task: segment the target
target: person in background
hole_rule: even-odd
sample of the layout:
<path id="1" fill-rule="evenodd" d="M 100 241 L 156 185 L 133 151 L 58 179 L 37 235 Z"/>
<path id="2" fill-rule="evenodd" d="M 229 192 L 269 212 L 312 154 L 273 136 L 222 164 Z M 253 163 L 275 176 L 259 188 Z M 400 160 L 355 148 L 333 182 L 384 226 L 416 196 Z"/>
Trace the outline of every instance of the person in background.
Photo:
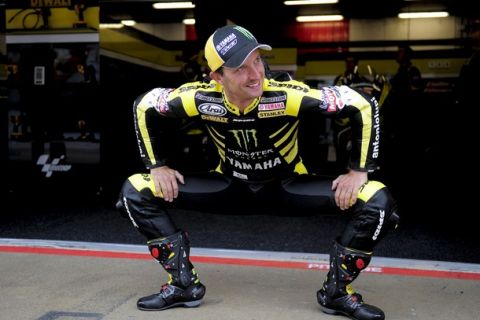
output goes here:
<path id="1" fill-rule="evenodd" d="M 337 76 L 334 80 L 333 85 L 345 85 L 350 86 L 351 84 L 367 82 L 369 81 L 365 77 L 361 76 L 359 72 L 358 67 L 359 60 L 355 57 L 351 56 L 347 56 L 345 59 L 345 69 L 344 73 Z"/>
<path id="2" fill-rule="evenodd" d="M 384 156 L 385 178 L 396 191 L 403 188 L 400 181 L 406 181 L 405 177 L 414 177 L 412 169 L 417 167 L 419 158 L 423 157 L 428 124 L 429 118 L 429 103 L 424 100 L 424 83 L 420 70 L 412 62 L 414 51 L 408 46 L 399 46 L 395 56 L 398 67 L 396 74 L 390 79 L 391 89 L 382 109 L 382 122 L 384 145 Z"/>
<path id="3" fill-rule="evenodd" d="M 422 105 L 421 100 L 421 96 L 423 92 L 423 82 L 420 70 L 410 62 L 414 51 L 408 46 L 399 46 L 396 55 L 396 60 L 398 67 L 396 74 L 390 79 L 391 87 L 387 103 L 388 107 L 385 108 L 386 131 L 397 138 L 402 139 L 408 139 L 407 136 L 408 131 L 411 131 L 411 126 L 405 125 L 413 120 L 412 111 L 419 112 Z"/>
<path id="4" fill-rule="evenodd" d="M 354 291 L 351 284 L 368 265 L 376 245 L 398 222 L 395 202 L 385 185 L 378 181 L 369 180 L 369 172 L 375 171 L 378 154 L 379 129 L 377 125 L 378 107 L 376 99 L 346 86 L 334 86 L 315 89 L 295 80 L 278 81 L 267 77 L 260 50 L 272 50 L 269 45 L 259 43 L 252 33 L 240 26 L 230 25 L 217 29 L 206 42 L 205 55 L 210 71 L 209 78 L 204 81 L 186 83 L 178 88 L 156 88 L 140 96 L 134 103 L 134 120 L 140 155 L 149 173 L 134 174 L 127 179 L 121 189 L 118 207 L 131 221 L 138 231 L 145 236 L 150 253 L 163 267 L 170 277 L 158 292 L 139 299 L 136 306 L 142 310 L 162 310 L 177 306 L 198 307 L 202 302 L 206 289 L 190 259 L 190 241 L 185 230 L 175 224 L 169 213 L 171 203 L 198 208 L 206 206 L 228 210 L 242 205 L 254 207 L 261 203 L 268 208 L 314 208 L 318 211 L 330 208 L 349 213 L 350 219 L 344 230 L 332 243 L 330 255 L 330 269 L 317 295 L 317 299 L 326 314 L 340 314 L 359 320 L 385 319 L 384 313 L 380 308 L 364 303 L 361 295 Z M 331 181 L 309 173 L 303 163 L 298 147 L 298 134 L 300 115 L 349 118 L 352 126 L 353 147 L 348 170 Z M 162 129 L 161 124 L 177 118 L 196 118 L 203 122 L 218 152 L 219 162 L 217 167 L 203 174 L 190 174 L 178 171 L 168 157 L 168 143 L 172 133 Z"/>
<path id="5" fill-rule="evenodd" d="M 423 89 L 423 83 L 421 73 L 419 69 L 415 66 L 413 64 L 411 60 L 412 59 L 413 51 L 409 46 L 399 46 L 397 51 L 396 60 L 398 64 L 398 68 L 396 73 L 391 80 L 392 92 L 396 94 L 407 94 L 413 92 L 417 92 Z"/>

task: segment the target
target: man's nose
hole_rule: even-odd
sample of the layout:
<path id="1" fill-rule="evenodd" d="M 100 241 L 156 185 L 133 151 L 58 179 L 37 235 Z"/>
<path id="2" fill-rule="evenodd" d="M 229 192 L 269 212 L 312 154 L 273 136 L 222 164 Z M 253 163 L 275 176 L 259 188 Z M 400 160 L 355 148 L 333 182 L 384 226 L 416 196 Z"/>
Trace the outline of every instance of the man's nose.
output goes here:
<path id="1" fill-rule="evenodd" d="M 249 76 L 253 78 L 258 78 L 260 76 L 261 72 L 259 69 L 254 66 L 250 67 L 249 68 Z"/>

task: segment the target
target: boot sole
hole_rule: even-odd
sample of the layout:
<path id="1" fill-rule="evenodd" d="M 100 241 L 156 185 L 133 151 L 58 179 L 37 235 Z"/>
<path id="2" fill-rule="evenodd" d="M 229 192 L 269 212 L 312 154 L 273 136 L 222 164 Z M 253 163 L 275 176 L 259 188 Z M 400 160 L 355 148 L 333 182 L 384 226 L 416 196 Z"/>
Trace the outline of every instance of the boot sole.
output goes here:
<path id="1" fill-rule="evenodd" d="M 331 315 L 338 314 L 338 311 L 334 310 L 335 309 L 330 309 L 323 306 L 320 306 L 322 311 L 323 312 L 327 314 L 333 314 Z"/>
<path id="2" fill-rule="evenodd" d="M 203 299 L 201 300 L 192 301 L 186 302 L 179 302 L 166 306 L 162 308 L 156 309 L 144 308 L 137 306 L 138 309 L 144 311 L 160 311 L 165 310 L 170 308 L 179 307 L 192 308 L 197 307 L 201 305 L 203 301 Z"/>
<path id="3" fill-rule="evenodd" d="M 322 311 L 323 312 L 330 315 L 340 315 L 348 317 L 348 318 L 356 320 L 358 318 L 353 317 L 352 315 L 345 312 L 333 309 L 328 308 L 321 305 L 320 306 L 320 307 Z"/>

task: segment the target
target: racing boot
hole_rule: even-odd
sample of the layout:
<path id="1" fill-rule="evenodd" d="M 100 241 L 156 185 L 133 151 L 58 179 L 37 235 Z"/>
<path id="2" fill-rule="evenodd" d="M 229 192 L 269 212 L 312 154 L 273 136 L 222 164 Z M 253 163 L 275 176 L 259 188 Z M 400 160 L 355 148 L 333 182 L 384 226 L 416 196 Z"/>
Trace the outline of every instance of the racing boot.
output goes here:
<path id="1" fill-rule="evenodd" d="M 321 307 L 322 311 L 328 314 L 341 314 L 356 320 L 381 320 L 385 319 L 384 311 L 374 306 L 363 303 L 362 296 L 354 291 L 350 284 L 355 280 L 361 271 L 366 268 L 371 259 L 371 253 L 361 251 L 344 247 L 335 241 L 330 257 L 330 269 L 324 282 L 323 286 L 317 293 L 317 299 Z"/>
<path id="2" fill-rule="evenodd" d="M 189 259 L 190 246 L 186 233 L 180 231 L 170 236 L 151 240 L 147 243 L 151 254 L 163 267 L 169 274 L 169 281 L 163 285 L 159 293 L 153 294 L 139 299 L 137 303 L 138 309 L 150 311 L 163 310 L 174 307 L 196 307 L 200 305 L 206 290 L 205 286 L 201 283 L 194 268 Z"/>

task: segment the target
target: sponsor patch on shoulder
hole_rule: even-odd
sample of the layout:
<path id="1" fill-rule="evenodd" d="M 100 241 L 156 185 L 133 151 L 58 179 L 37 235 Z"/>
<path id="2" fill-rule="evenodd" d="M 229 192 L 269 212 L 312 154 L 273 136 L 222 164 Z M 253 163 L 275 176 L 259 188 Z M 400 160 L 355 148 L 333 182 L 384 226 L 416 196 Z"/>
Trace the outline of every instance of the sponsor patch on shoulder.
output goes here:
<path id="1" fill-rule="evenodd" d="M 148 101 L 149 104 L 152 104 L 157 111 L 161 113 L 165 113 L 169 111 L 169 107 L 167 102 L 169 94 L 174 90 L 172 89 L 157 88 L 157 89 L 152 90 L 151 95 L 151 100 Z"/>
<path id="2" fill-rule="evenodd" d="M 321 89 L 322 95 L 321 99 L 320 108 L 325 109 L 330 112 L 335 112 L 335 111 L 343 108 L 345 104 L 342 99 L 340 94 L 336 87 L 325 87 Z"/>

